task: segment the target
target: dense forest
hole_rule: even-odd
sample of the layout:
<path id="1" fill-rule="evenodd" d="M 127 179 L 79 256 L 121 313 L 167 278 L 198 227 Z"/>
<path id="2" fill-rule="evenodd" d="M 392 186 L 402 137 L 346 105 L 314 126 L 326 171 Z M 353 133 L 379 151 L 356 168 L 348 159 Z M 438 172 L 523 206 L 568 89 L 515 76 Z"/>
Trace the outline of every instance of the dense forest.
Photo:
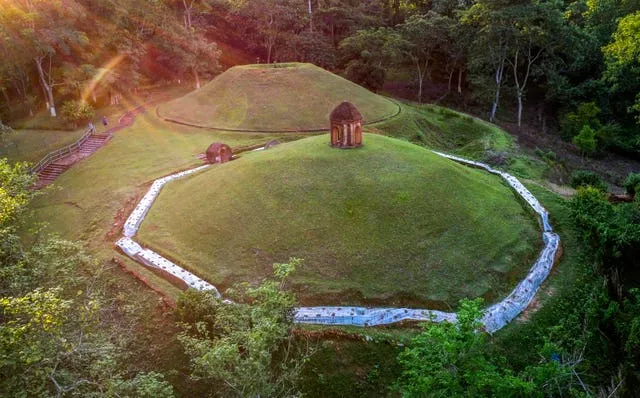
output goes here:
<path id="1" fill-rule="evenodd" d="M 91 106 L 117 102 L 120 95 L 158 81 L 190 81 L 197 87 L 220 70 L 221 47 L 237 49 L 221 57 L 227 66 L 247 60 L 267 63 L 295 61 L 310 62 L 338 72 L 375 91 L 399 86 L 385 83 L 403 82 L 401 93 L 413 101 L 437 101 L 462 106 L 491 121 L 501 119 L 513 121 L 519 129 L 523 123 L 542 132 L 552 130 L 575 142 L 586 155 L 607 149 L 636 157 L 640 149 L 638 119 L 640 110 L 637 31 L 640 25 L 639 3 L 633 0 L 617 1 L 449 1 L 351 0 L 161 1 L 140 2 L 91 0 L 87 1 L 4 1 L 1 6 L 2 60 L 0 82 L 3 99 L 0 116 L 6 120 L 28 115 L 46 106 L 52 116 L 63 106 L 69 118 L 80 118 L 88 109 L 74 100 L 88 99 Z M 102 77 L 84 89 L 97 75 Z"/>
<path id="2" fill-rule="evenodd" d="M 46 113 L 46 120 L 62 119 L 72 127 L 87 122 L 96 111 L 153 85 L 178 84 L 198 89 L 224 69 L 242 63 L 309 62 L 335 72 L 367 88 L 414 103 L 437 103 L 467 111 L 487 120 L 558 137 L 575 146 L 585 159 L 612 152 L 635 161 L 640 157 L 640 1 L 636 0 L 295 0 L 0 0 L 0 142 L 27 118 Z M 274 265 L 274 276 L 255 286 L 240 285 L 232 291 L 233 307 L 211 294 L 187 291 L 168 316 L 156 313 L 157 296 L 133 302 L 121 298 L 137 289 L 117 275 L 114 264 L 104 264 L 87 254 L 81 245 L 42 233 L 42 226 L 29 224 L 29 205 L 41 194 L 28 188 L 35 182 L 26 165 L 1 159 L 0 170 L 0 396 L 102 396 L 125 397 L 220 396 L 301 396 L 308 367 L 322 346 L 313 333 L 296 331 L 291 314 L 297 302 L 286 281 L 302 260 Z M 640 173 L 631 173 L 624 182 L 625 203 L 612 203 L 606 183 L 593 173 L 574 173 L 575 194 L 569 201 L 548 199 L 562 235 L 574 285 L 558 295 L 527 329 L 517 329 L 493 336 L 478 330 L 481 301 L 462 301 L 456 324 L 413 326 L 415 335 L 407 345 L 384 339 L 384 350 L 393 350 L 390 383 L 372 395 L 438 396 L 636 396 L 640 383 Z M 384 370 L 366 375 L 372 386 Z"/>

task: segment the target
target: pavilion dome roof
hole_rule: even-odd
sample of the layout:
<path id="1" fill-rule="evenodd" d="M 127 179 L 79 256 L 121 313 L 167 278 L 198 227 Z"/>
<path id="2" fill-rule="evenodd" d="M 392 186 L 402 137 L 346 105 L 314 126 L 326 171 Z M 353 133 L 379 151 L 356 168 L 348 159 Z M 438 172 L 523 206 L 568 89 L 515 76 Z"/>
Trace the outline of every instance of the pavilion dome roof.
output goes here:
<path id="1" fill-rule="evenodd" d="M 331 113 L 330 117 L 331 121 L 340 122 L 345 122 L 362 121 L 363 117 L 357 108 L 351 102 L 344 101 L 334 109 Z"/>

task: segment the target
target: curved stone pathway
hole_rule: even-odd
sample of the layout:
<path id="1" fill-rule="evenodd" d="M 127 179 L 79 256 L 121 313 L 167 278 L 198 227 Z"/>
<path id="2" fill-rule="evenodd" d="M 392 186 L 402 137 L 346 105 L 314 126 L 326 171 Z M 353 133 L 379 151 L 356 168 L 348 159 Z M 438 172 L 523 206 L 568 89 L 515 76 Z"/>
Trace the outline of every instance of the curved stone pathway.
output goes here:
<path id="1" fill-rule="evenodd" d="M 468 166 L 479 168 L 500 176 L 514 189 L 538 215 L 542 226 L 543 249 L 527 275 L 505 299 L 485 309 L 482 322 L 488 332 L 492 333 L 500 329 L 510 322 L 526 309 L 549 274 L 553 266 L 560 242 L 559 236 L 554 233 L 549 222 L 549 214 L 531 192 L 515 177 L 507 173 L 492 168 L 486 164 L 439 152 L 432 151 L 436 154 Z M 405 320 L 442 322 L 443 321 L 455 322 L 457 314 L 453 313 L 424 309 L 347 307 L 329 306 L 325 307 L 298 307 L 294 316 L 295 322 L 312 324 L 335 325 L 371 326 L 395 323 Z M 206 165 L 157 179 L 126 221 L 123 231 L 124 236 L 115 243 L 123 252 L 133 259 L 143 264 L 163 271 L 183 281 L 187 286 L 200 290 L 213 290 L 220 298 L 220 293 L 213 285 L 182 268 L 149 249 L 145 249 L 133 240 L 145 216 L 165 184 L 176 179 L 198 172 L 212 166 Z"/>

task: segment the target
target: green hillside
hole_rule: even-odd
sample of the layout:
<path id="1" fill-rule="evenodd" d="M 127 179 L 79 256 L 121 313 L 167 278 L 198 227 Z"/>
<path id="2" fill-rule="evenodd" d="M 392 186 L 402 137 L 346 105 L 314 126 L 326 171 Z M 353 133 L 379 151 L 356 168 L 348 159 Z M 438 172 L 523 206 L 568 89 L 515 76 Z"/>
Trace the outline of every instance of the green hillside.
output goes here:
<path id="1" fill-rule="evenodd" d="M 422 148 L 400 140 L 367 134 L 364 147 L 357 150 L 340 150 L 329 148 L 327 135 L 313 137 L 282 145 L 268 151 L 245 154 L 240 159 L 167 185 L 138 233 L 141 242 L 170 257 L 223 288 L 240 281 L 256 282 L 269 275 L 273 262 L 282 262 L 293 256 L 305 259 L 305 264 L 293 277 L 302 302 L 308 304 L 341 304 L 374 303 L 424 305 L 446 308 L 464 297 L 483 296 L 490 300 L 505 295 L 526 272 L 537 253 L 540 237 L 534 217 L 499 178 L 443 159 Z"/>
<path id="2" fill-rule="evenodd" d="M 312 64 L 285 64 L 257 65 L 238 66 L 230 69 L 200 89 L 159 107 L 158 112 L 160 116 L 172 121 L 204 127 L 226 130 L 263 131 L 300 131 L 328 129 L 330 112 L 344 100 L 350 101 L 358 107 L 367 123 L 383 120 L 398 113 L 399 108 L 397 104 L 366 89 Z"/>

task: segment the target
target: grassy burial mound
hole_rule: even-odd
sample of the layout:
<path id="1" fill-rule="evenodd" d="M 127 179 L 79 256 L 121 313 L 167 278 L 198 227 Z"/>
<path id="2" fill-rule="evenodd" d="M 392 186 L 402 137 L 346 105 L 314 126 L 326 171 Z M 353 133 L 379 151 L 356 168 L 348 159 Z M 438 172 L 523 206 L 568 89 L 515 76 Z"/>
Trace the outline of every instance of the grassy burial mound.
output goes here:
<path id="1" fill-rule="evenodd" d="M 140 241 L 224 289 L 235 282 L 257 282 L 272 272 L 272 263 L 286 261 L 291 256 L 305 259 L 304 266 L 295 273 L 293 282 L 303 304 L 356 304 L 425 305 L 442 308 L 455 305 L 460 298 L 483 296 L 489 300 L 498 299 L 507 294 L 526 273 L 541 247 L 537 221 L 499 177 L 454 163 L 408 142 L 367 133 L 361 149 L 342 150 L 329 147 L 327 134 L 280 145 L 266 151 L 245 154 L 239 159 L 166 186 L 151 210 L 138 235 Z"/>
<path id="2" fill-rule="evenodd" d="M 261 132 L 325 130 L 329 129 L 329 115 L 334 108 L 344 100 L 348 100 L 358 107 L 367 123 L 384 120 L 398 113 L 399 109 L 397 104 L 366 89 L 312 64 L 291 64 L 254 65 L 238 66 L 230 69 L 197 91 L 192 92 L 183 97 L 162 105 L 158 109 L 159 115 L 167 120 L 209 128 L 225 130 L 257 131 Z"/>

